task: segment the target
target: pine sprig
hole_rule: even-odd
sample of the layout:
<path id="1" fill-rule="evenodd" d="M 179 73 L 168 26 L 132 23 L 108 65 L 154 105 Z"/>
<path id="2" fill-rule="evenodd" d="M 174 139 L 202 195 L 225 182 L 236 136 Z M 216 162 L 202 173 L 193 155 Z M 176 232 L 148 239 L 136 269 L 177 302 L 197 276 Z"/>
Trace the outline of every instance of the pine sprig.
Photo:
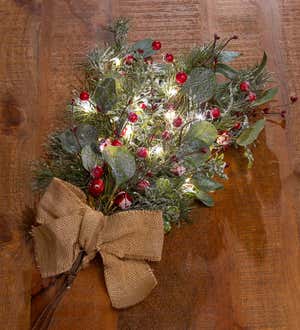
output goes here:
<path id="1" fill-rule="evenodd" d="M 224 152 L 229 145 L 239 148 L 252 165 L 253 155 L 250 148 L 262 129 L 264 122 L 252 118 L 253 111 L 260 105 L 271 100 L 276 90 L 265 91 L 271 76 L 266 70 L 266 54 L 258 65 L 238 71 L 228 64 L 241 54 L 225 49 L 235 36 L 221 41 L 217 35 L 212 42 L 192 49 L 189 53 L 169 61 L 164 57 L 164 61 L 153 62 L 152 56 L 160 49 L 160 43 L 151 39 L 142 40 L 132 45 L 127 43 L 129 19 L 119 18 L 107 29 L 114 34 L 114 42 L 104 48 L 97 48 L 91 51 L 85 64 L 86 80 L 83 91 L 75 93 L 75 98 L 68 110 L 71 124 L 67 130 L 53 134 L 49 139 L 45 158 L 35 166 L 35 189 L 43 190 L 54 176 L 60 178 L 81 188 L 87 193 L 90 206 L 108 215 L 120 209 L 157 209 L 163 212 L 166 232 L 174 225 L 188 219 L 188 214 L 195 199 L 210 207 L 214 204 L 209 192 L 221 188 L 214 178 L 227 179 Z"/>

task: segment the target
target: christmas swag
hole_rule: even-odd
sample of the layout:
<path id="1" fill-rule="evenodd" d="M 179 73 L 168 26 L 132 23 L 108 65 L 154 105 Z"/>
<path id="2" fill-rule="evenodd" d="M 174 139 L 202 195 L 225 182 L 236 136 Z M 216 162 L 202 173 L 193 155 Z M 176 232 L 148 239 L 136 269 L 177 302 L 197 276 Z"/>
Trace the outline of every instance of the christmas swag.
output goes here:
<path id="1" fill-rule="evenodd" d="M 114 264 L 114 258 L 125 258 L 159 260 L 162 246 L 162 218 L 165 232 L 169 232 L 173 226 L 187 220 L 193 201 L 198 200 L 210 208 L 214 203 L 209 193 L 223 188 L 216 178 L 226 178 L 224 152 L 230 146 L 237 148 L 246 156 L 250 167 L 253 161 L 251 149 L 265 124 L 265 119 L 255 109 L 272 100 L 278 88 L 265 89 L 271 77 L 266 70 L 266 53 L 259 64 L 247 69 L 237 70 L 228 64 L 240 55 L 237 51 L 226 50 L 227 45 L 237 36 L 222 41 L 216 34 L 212 42 L 192 49 L 189 53 L 179 56 L 168 53 L 160 53 L 163 48 L 159 40 L 145 39 L 132 44 L 127 44 L 128 20 L 120 17 L 109 28 L 114 36 L 114 42 L 105 48 L 96 48 L 89 54 L 86 66 L 86 81 L 83 89 L 76 93 L 67 111 L 72 127 L 51 135 L 47 148 L 47 156 L 37 166 L 35 176 L 35 189 L 44 190 L 54 178 L 43 199 L 37 221 L 43 225 L 33 228 L 37 260 L 45 277 L 69 270 L 82 248 L 90 259 L 96 251 L 100 251 L 110 279 L 106 279 L 111 298 L 116 296 L 117 286 L 116 281 L 112 284 L 110 265 Z M 57 251 L 70 257 L 66 263 L 61 261 L 59 268 L 54 265 L 56 261 L 46 253 L 49 235 L 38 230 L 47 224 L 52 236 L 68 238 L 68 247 Z M 92 219 L 96 210 L 101 216 L 101 228 L 106 228 L 104 233 L 95 235 L 91 223 L 86 227 L 86 218 Z M 115 307 L 126 307 L 143 299 L 153 286 L 153 280 L 141 296 L 122 303 L 115 303 Z M 64 219 L 58 227 L 41 215 L 56 213 L 50 207 L 59 209 L 54 217 Z M 148 245 L 139 250 L 138 236 L 141 240 L 150 241 Z M 107 240 L 120 240 L 109 247 L 114 254 L 108 254 Z M 139 233 L 134 242 L 129 237 L 139 227 Z M 54 264 L 45 266 L 42 260 L 46 256 Z M 82 227 L 85 227 L 84 242 L 80 244 Z M 73 220 L 67 221 L 65 216 L 75 213 Z M 129 248 L 122 240 L 127 232 Z M 123 272 L 128 265 L 120 264 L 118 270 Z M 136 222 L 130 218 L 134 215 L 143 219 Z M 148 268 L 134 271 L 150 273 Z M 133 251 L 134 245 L 144 257 Z M 76 231 L 69 225 L 76 222 Z M 61 200 L 65 200 L 65 206 L 60 208 Z M 88 217 L 82 213 L 82 209 L 89 213 Z M 69 252 L 76 245 L 79 250 Z M 69 235 L 62 235 L 62 231 L 68 231 Z M 86 197 L 85 208 L 81 204 Z M 159 243 L 154 242 L 157 235 Z"/>

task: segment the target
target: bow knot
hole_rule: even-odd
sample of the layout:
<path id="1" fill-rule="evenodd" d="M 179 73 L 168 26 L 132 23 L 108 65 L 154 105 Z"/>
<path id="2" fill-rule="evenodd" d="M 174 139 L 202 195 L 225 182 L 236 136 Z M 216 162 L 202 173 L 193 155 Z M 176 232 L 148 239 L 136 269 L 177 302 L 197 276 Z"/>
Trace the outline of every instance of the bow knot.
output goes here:
<path id="1" fill-rule="evenodd" d="M 76 187 L 59 179 L 54 178 L 42 198 L 38 206 L 37 221 L 41 226 L 34 227 L 32 231 L 35 244 L 35 257 L 43 277 L 53 276 L 70 270 L 80 251 L 84 250 L 86 254 L 82 263 L 88 263 L 98 252 L 102 255 L 106 285 L 113 306 L 117 308 L 123 308 L 131 306 L 143 300 L 157 284 L 155 277 L 146 261 L 160 261 L 163 243 L 163 224 L 161 211 L 129 211 L 116 213 L 110 216 L 106 216 L 99 212 L 91 209 L 86 203 L 86 198 L 84 193 Z"/>

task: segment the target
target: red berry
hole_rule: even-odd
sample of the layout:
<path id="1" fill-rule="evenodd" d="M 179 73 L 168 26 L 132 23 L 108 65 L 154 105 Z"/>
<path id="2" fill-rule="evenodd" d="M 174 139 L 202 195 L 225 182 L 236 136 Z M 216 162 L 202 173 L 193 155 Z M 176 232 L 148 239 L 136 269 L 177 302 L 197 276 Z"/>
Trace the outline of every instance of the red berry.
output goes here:
<path id="1" fill-rule="evenodd" d="M 249 92 L 248 97 L 249 102 L 254 102 L 257 98 L 256 94 L 252 92 Z"/>
<path id="2" fill-rule="evenodd" d="M 128 119 L 131 123 L 135 123 L 138 119 L 138 115 L 134 112 L 130 112 L 128 115 Z"/>
<path id="3" fill-rule="evenodd" d="M 146 110 L 147 109 L 147 105 L 144 103 L 142 103 L 139 105 L 141 109 Z"/>
<path id="4" fill-rule="evenodd" d="M 262 110 L 264 114 L 268 114 L 270 109 L 267 107 L 263 109 Z"/>
<path id="5" fill-rule="evenodd" d="M 120 191 L 116 196 L 114 200 L 114 204 L 118 206 L 119 208 L 123 209 L 127 209 L 132 205 L 133 199 L 127 192 L 123 191 Z"/>
<path id="6" fill-rule="evenodd" d="M 184 166 L 180 165 L 175 165 L 171 168 L 171 172 L 175 175 L 177 176 L 181 176 L 186 172 L 186 168 Z"/>
<path id="7" fill-rule="evenodd" d="M 298 97 L 294 95 L 290 97 L 291 102 L 293 103 L 297 102 L 298 98 Z"/>
<path id="8" fill-rule="evenodd" d="M 165 56 L 165 61 L 170 63 L 174 61 L 174 56 L 171 54 L 167 53 Z"/>
<path id="9" fill-rule="evenodd" d="M 241 128 L 241 124 L 242 123 L 239 122 L 235 123 L 236 124 L 232 127 L 237 130 L 239 130 Z"/>
<path id="10" fill-rule="evenodd" d="M 123 144 L 120 140 L 116 139 L 112 141 L 111 145 L 114 146 L 122 146 Z"/>
<path id="11" fill-rule="evenodd" d="M 240 86 L 240 90 L 244 92 L 248 92 L 250 89 L 250 83 L 247 81 L 245 81 L 241 83 Z"/>
<path id="12" fill-rule="evenodd" d="M 89 93 L 86 91 L 82 91 L 80 94 L 80 100 L 85 101 L 89 100 Z"/>
<path id="13" fill-rule="evenodd" d="M 158 107 L 158 105 L 157 104 L 153 104 L 152 106 L 152 110 L 155 111 Z"/>
<path id="14" fill-rule="evenodd" d="M 144 50 L 142 49 L 138 49 L 137 51 L 139 54 L 143 54 L 144 52 Z"/>
<path id="15" fill-rule="evenodd" d="M 89 188 L 89 193 L 94 197 L 98 197 L 104 190 L 105 186 L 104 181 L 100 179 L 93 179 L 90 184 L 88 190 Z"/>
<path id="16" fill-rule="evenodd" d="M 210 113 L 213 119 L 216 119 L 220 117 L 221 116 L 221 112 L 219 108 L 216 107 L 211 109 Z"/>
<path id="17" fill-rule="evenodd" d="M 206 147 L 202 147 L 200 150 L 201 153 L 205 154 L 209 152 L 209 149 Z"/>
<path id="18" fill-rule="evenodd" d="M 148 151 L 145 147 L 141 147 L 139 148 L 138 148 L 137 152 L 137 156 L 141 158 L 146 158 L 148 155 Z"/>
<path id="19" fill-rule="evenodd" d="M 137 190 L 142 191 L 143 191 L 147 188 L 150 187 L 150 182 L 147 180 L 140 180 L 142 181 L 138 182 L 137 186 Z"/>
<path id="20" fill-rule="evenodd" d="M 104 173 L 104 169 L 100 166 L 96 166 L 92 169 L 91 174 L 91 175 L 94 179 L 98 179 L 102 177 Z"/>
<path id="21" fill-rule="evenodd" d="M 125 59 L 125 63 L 126 65 L 130 65 L 133 64 L 133 63 L 135 59 L 133 55 L 130 54 L 126 56 Z"/>
<path id="22" fill-rule="evenodd" d="M 160 50 L 161 48 L 161 42 L 157 40 L 154 40 L 152 43 L 152 49 L 156 51 Z"/>
<path id="23" fill-rule="evenodd" d="M 119 134 L 117 129 L 116 131 L 115 129 L 114 133 L 116 136 L 117 137 L 124 137 L 127 131 L 127 127 L 125 127 Z"/>
<path id="24" fill-rule="evenodd" d="M 180 84 L 184 84 L 186 81 L 188 77 L 186 73 L 184 72 L 178 72 L 176 75 L 176 82 Z"/>
<path id="25" fill-rule="evenodd" d="M 281 117 L 284 118 L 286 117 L 286 111 L 284 110 L 280 112 Z"/>
<path id="26" fill-rule="evenodd" d="M 151 56 L 149 57 L 144 58 L 144 62 L 148 64 L 152 64 L 153 63 L 153 59 Z"/>
<path id="27" fill-rule="evenodd" d="M 173 120 L 173 126 L 178 128 L 179 127 L 183 124 L 183 119 L 179 116 Z"/>
<path id="28" fill-rule="evenodd" d="M 147 177 L 153 177 L 153 175 L 152 171 L 148 171 L 146 174 Z"/>
<path id="29" fill-rule="evenodd" d="M 171 136 L 170 132 L 166 130 L 166 132 L 165 130 L 162 134 L 162 138 L 165 140 L 169 140 L 171 137 Z"/>

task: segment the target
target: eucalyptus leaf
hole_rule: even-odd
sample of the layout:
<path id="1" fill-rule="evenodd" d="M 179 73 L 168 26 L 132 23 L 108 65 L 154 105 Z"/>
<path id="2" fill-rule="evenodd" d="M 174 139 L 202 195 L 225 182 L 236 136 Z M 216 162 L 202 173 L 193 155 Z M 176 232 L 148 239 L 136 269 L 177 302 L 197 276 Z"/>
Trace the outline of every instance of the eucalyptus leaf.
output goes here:
<path id="1" fill-rule="evenodd" d="M 214 72 L 210 69 L 201 67 L 201 68 L 197 67 L 192 70 L 187 81 L 182 88 L 182 91 L 189 94 L 192 97 L 198 102 L 201 103 L 205 102 L 212 98 L 216 90 L 216 77 Z"/>
<path id="2" fill-rule="evenodd" d="M 217 129 L 216 129 L 214 125 L 207 121 L 200 121 L 191 125 L 190 129 L 189 130 L 186 135 L 185 140 L 191 140 L 189 141 L 197 140 L 201 141 L 207 145 L 208 146 L 209 146 L 214 143 L 218 135 Z"/>
<path id="3" fill-rule="evenodd" d="M 251 126 L 245 129 L 239 137 L 237 138 L 236 143 L 241 146 L 245 146 L 244 147 L 254 142 L 257 138 L 260 133 L 263 129 L 265 125 L 265 119 L 261 119 Z"/>
<path id="4" fill-rule="evenodd" d="M 97 141 L 98 137 L 97 129 L 94 126 L 86 124 L 84 124 L 79 126 L 78 126 L 75 132 L 76 135 L 79 143 L 80 143 L 81 147 L 83 147 L 92 143 L 94 143 Z"/>
<path id="5" fill-rule="evenodd" d="M 119 147 L 109 146 L 104 149 L 103 154 L 104 159 L 109 165 L 112 171 L 112 173 L 115 179 L 116 185 L 119 186 L 124 183 L 130 179 L 134 176 L 136 170 L 136 166 L 135 159 L 131 153 L 124 147 Z"/>
<path id="6" fill-rule="evenodd" d="M 98 106 L 105 112 L 110 111 L 113 107 L 117 101 L 117 95 L 116 91 L 117 91 L 115 79 L 110 77 L 103 80 L 103 82 L 97 88 L 95 92 L 95 99 Z"/>
<path id="7" fill-rule="evenodd" d="M 194 197 L 198 200 L 200 201 L 205 205 L 209 207 L 210 207 L 214 206 L 214 202 L 212 197 L 208 194 L 205 192 L 201 190 L 196 190 L 194 194 Z"/>
<path id="8" fill-rule="evenodd" d="M 267 56 L 265 52 L 264 53 L 261 63 L 258 66 L 256 70 L 256 73 L 257 75 L 263 71 L 267 63 Z"/>
<path id="9" fill-rule="evenodd" d="M 59 135 L 58 137 L 61 143 L 62 148 L 67 152 L 70 153 L 76 153 L 80 151 L 81 147 L 73 131 L 74 130 L 69 129 Z"/>
<path id="10" fill-rule="evenodd" d="M 90 172 L 96 165 L 100 163 L 101 158 L 100 154 L 98 154 L 94 151 L 90 145 L 86 145 L 82 150 L 81 153 L 82 162 L 83 166 L 86 170 Z"/>
<path id="11" fill-rule="evenodd" d="M 135 43 L 132 47 L 134 51 L 141 50 L 143 50 L 143 52 L 141 55 L 145 58 L 149 57 L 155 54 L 156 54 L 156 50 L 155 52 L 152 48 L 153 39 L 149 38 L 142 40 Z"/>
<path id="12" fill-rule="evenodd" d="M 274 98 L 278 91 L 278 88 L 276 87 L 271 89 L 270 89 L 265 92 L 261 98 L 260 98 L 256 101 L 252 103 L 253 108 L 254 107 L 262 105 L 269 102 Z"/>
<path id="13" fill-rule="evenodd" d="M 227 65 L 222 63 L 218 63 L 216 67 L 216 72 L 220 73 L 221 74 L 227 78 L 231 80 L 232 80 L 236 79 L 238 75 L 238 71 L 237 71 L 231 67 Z"/>
<path id="14" fill-rule="evenodd" d="M 198 175 L 195 175 L 193 178 L 193 182 L 196 186 L 198 188 L 206 192 L 211 192 L 225 188 L 223 186 L 223 185 L 218 182 L 215 181 L 210 178 Z"/>
<path id="15" fill-rule="evenodd" d="M 218 61 L 221 62 L 227 63 L 233 61 L 233 60 L 241 55 L 241 53 L 236 51 L 229 51 L 223 50 L 218 57 Z"/>

